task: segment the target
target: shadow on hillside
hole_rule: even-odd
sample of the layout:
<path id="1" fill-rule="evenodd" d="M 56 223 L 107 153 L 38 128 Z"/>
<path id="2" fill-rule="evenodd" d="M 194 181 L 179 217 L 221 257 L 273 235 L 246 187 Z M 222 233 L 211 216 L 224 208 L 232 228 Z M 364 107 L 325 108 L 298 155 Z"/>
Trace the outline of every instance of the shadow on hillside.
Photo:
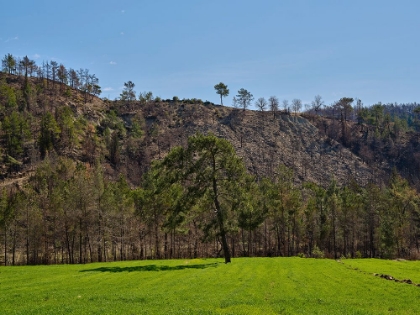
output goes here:
<path id="1" fill-rule="evenodd" d="M 154 265 L 156 264 L 150 265 L 141 266 L 123 267 L 103 267 L 91 269 L 84 269 L 79 272 L 109 272 L 113 273 L 122 272 L 131 272 L 154 271 L 170 271 L 188 269 L 203 269 L 213 267 L 217 267 L 218 263 L 212 263 L 210 264 L 204 264 L 182 265 L 175 266 L 159 265 Z"/>

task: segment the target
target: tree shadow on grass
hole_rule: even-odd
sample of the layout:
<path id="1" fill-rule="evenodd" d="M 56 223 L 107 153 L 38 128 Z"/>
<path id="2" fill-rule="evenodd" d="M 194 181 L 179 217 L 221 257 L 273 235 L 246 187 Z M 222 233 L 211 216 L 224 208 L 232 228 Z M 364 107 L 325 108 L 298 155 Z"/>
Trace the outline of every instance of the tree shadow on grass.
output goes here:
<path id="1" fill-rule="evenodd" d="M 212 263 L 210 264 L 204 264 L 182 265 L 175 266 L 159 265 L 154 265 L 156 264 L 150 265 L 141 266 L 121 267 L 103 267 L 91 269 L 84 269 L 79 272 L 109 272 L 113 273 L 124 272 L 131 272 L 154 271 L 169 271 L 189 269 L 204 269 L 212 267 L 217 267 L 218 263 Z"/>

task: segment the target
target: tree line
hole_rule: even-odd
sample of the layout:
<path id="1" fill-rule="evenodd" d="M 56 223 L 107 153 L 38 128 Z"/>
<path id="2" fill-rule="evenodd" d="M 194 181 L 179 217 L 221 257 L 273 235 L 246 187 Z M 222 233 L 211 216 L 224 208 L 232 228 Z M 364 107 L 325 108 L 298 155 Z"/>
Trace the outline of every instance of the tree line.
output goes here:
<path id="1" fill-rule="evenodd" d="M 2 69 L 5 73 L 23 76 L 26 78 L 36 76 L 40 81 L 44 83 L 46 88 L 54 91 L 58 84 L 60 92 L 63 92 L 63 87 L 67 85 L 68 87 L 79 90 L 83 93 L 85 103 L 87 102 L 89 95 L 98 96 L 101 94 L 101 88 L 99 85 L 99 80 L 95 74 L 91 74 L 88 69 L 81 68 L 78 70 L 71 68 L 66 68 L 63 64 L 53 60 L 49 61 L 43 61 L 41 65 L 37 65 L 35 61 L 26 56 L 22 58 L 18 58 L 9 53 L 2 58 Z M 30 88 L 26 79 L 24 87 L 24 90 Z M 67 93 L 69 93 L 70 89 L 66 89 Z"/>
<path id="2" fill-rule="evenodd" d="M 122 175 L 116 182 L 106 180 L 100 163 L 91 164 L 73 161 L 64 157 L 46 158 L 25 186 L 2 190 L 0 198 L 0 236 L 2 253 L 0 259 L 4 265 L 19 264 L 83 263 L 99 261 L 211 257 L 224 257 L 227 263 L 232 257 L 255 256 L 349 257 L 419 258 L 420 242 L 420 227 L 419 194 L 402 178 L 394 172 L 387 185 L 379 186 L 371 182 L 364 188 L 353 182 L 340 188 L 332 177 L 327 188 L 308 182 L 299 185 L 295 184 L 293 172 L 281 164 L 270 178 L 256 178 L 247 172 L 241 159 L 237 157 L 231 144 L 227 141 L 214 136 L 198 134 L 189 138 L 187 146 L 173 148 L 163 160 L 155 161 L 149 172 L 144 175 L 142 186 L 132 189 Z"/>

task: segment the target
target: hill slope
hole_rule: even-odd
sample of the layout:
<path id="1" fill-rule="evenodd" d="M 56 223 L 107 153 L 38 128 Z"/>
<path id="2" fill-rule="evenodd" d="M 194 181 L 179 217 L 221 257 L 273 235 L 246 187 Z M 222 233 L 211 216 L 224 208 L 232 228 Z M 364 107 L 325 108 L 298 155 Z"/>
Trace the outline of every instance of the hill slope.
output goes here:
<path id="1" fill-rule="evenodd" d="M 294 170 L 296 182 L 311 181 L 325 185 L 334 177 L 340 185 L 345 183 L 354 178 L 359 184 L 364 185 L 369 181 L 381 181 L 387 172 L 377 170 L 381 165 L 370 166 L 342 144 L 339 137 L 335 139 L 316 127 L 304 117 L 278 112 L 274 115 L 268 112 L 246 111 L 199 102 L 183 101 L 135 102 L 105 101 L 93 96 L 86 97 L 83 93 L 58 83 L 48 85 L 44 80 L 29 77 L 30 95 L 24 99 L 22 93 L 25 82 L 23 77 L 0 73 L 0 80 L 3 90 L 8 88 L 15 92 L 17 99 L 15 109 L 4 106 L 2 112 L 3 119 L 19 108 L 26 107 L 26 111 L 20 112 L 23 119 L 29 121 L 30 135 L 25 137 L 21 152 L 12 157 L 17 163 L 6 163 L 11 159 L 7 149 L 6 136 L 3 129 L 2 146 L 2 157 L 5 162 L 2 175 L 3 185 L 16 182 L 12 178 L 22 178 L 31 172 L 41 160 L 40 133 L 42 117 L 48 112 L 52 113 L 61 130 L 52 140 L 52 145 L 47 151 L 50 156 L 63 155 L 79 161 L 94 163 L 97 158 L 102 161 L 107 174 L 113 178 L 118 178 L 119 173 L 125 174 L 132 185 L 139 185 L 142 176 L 148 169 L 152 160 L 162 158 L 173 146 L 186 144 L 187 138 L 198 132 L 205 134 L 212 133 L 231 142 L 250 172 L 260 177 L 272 175 L 280 163 Z M 64 119 L 69 119 L 72 128 L 66 135 Z M 112 153 L 111 145 L 113 141 L 119 143 Z M 138 130 L 133 134 L 133 123 Z M 2 101 L 7 102 L 3 92 Z M 73 138 L 69 140 L 70 131 Z M 318 119 L 317 126 L 321 125 Z M 63 118 L 64 113 L 69 114 Z"/>

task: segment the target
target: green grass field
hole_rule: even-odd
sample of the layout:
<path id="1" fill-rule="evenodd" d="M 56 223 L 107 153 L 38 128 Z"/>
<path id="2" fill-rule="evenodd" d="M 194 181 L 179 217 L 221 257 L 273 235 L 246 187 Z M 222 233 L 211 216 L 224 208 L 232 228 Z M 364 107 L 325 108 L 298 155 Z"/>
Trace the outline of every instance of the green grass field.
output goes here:
<path id="1" fill-rule="evenodd" d="M 373 273 L 387 273 L 399 279 L 409 279 L 420 284 L 420 262 L 371 260 L 344 260 L 340 263 L 333 260 L 323 260 L 292 258 L 240 258 L 225 266 L 221 259 L 153 261 L 138 261 L 81 265 L 0 267 L 0 314 L 7 314 L 420 314 L 420 286 L 386 280 L 373 275 Z"/>

